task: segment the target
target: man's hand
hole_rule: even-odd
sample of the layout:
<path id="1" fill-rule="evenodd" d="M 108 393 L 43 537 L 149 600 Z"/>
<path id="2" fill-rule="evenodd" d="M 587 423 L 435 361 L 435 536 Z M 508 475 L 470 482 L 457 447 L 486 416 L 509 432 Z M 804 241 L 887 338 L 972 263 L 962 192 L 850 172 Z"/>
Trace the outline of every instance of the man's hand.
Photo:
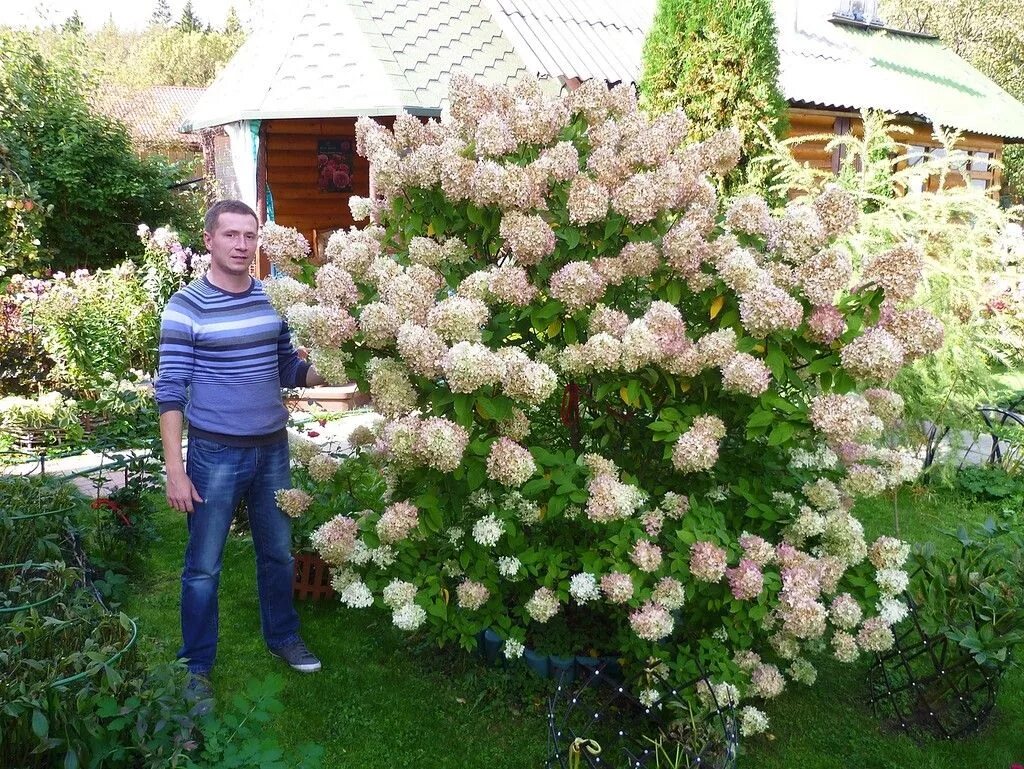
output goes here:
<path id="1" fill-rule="evenodd" d="M 168 504 L 174 509 L 184 513 L 194 513 L 194 503 L 204 501 L 195 488 L 191 480 L 183 470 L 178 472 L 169 472 L 167 476 L 166 493 Z"/>

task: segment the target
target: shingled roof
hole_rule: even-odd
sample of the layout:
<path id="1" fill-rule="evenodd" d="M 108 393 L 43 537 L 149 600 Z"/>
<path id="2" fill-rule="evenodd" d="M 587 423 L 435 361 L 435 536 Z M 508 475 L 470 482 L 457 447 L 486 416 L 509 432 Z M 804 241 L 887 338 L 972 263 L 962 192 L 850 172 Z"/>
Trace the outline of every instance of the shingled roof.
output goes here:
<path id="1" fill-rule="evenodd" d="M 250 36 L 205 94 L 182 127 L 194 130 L 244 119 L 323 117 L 396 114 L 404 110 L 413 114 L 438 115 L 445 100 L 450 75 L 459 72 L 493 82 L 510 83 L 527 75 L 527 69 L 481 0 L 400 0 L 384 3 L 373 0 L 301 0 L 288 16 Z"/>
<path id="2" fill-rule="evenodd" d="M 197 150 L 201 149 L 201 140 L 198 134 L 180 132 L 179 127 L 182 122 L 198 103 L 205 89 L 201 88 L 170 86 L 155 86 L 137 91 L 130 91 L 126 89 L 110 89 L 97 93 L 93 99 L 93 104 L 100 112 L 125 124 L 130 130 L 134 144 L 138 147 L 151 148 L 182 147 Z"/>

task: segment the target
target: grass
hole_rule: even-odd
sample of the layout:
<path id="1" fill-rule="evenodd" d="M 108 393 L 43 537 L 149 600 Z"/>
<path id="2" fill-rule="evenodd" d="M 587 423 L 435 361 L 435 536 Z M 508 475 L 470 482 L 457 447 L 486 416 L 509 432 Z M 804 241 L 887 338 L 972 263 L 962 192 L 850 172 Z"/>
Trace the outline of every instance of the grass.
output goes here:
<path id="1" fill-rule="evenodd" d="M 303 637 L 323 661 L 324 670 L 311 676 L 292 672 L 267 652 L 260 633 L 252 540 L 232 537 L 226 545 L 221 583 L 220 640 L 213 681 L 218 701 L 227 702 L 251 678 L 276 673 L 284 676 L 283 711 L 270 725 L 286 752 L 307 741 L 316 742 L 325 747 L 324 766 L 365 769 L 479 767 L 518 769 L 543 765 L 545 725 L 542 689 L 529 679 L 486 668 L 470 655 L 449 655 L 430 648 L 410 651 L 405 635 L 396 630 L 384 613 L 350 610 L 333 601 L 328 604 L 299 604 Z M 147 560 L 145 576 L 123 609 L 139 619 L 139 628 L 151 652 L 162 659 L 172 659 L 180 642 L 178 608 L 181 564 L 186 530 L 180 514 L 167 509 L 156 517 L 161 536 Z"/>
<path id="2" fill-rule="evenodd" d="M 868 704 L 867 661 L 850 665 L 823 661 L 819 666 L 818 684 L 807 689 L 791 683 L 784 694 L 767 708 L 775 740 L 759 740 L 750 747 L 740 766 L 772 769 L 1007 769 L 1013 763 L 1024 763 L 1024 671 L 1019 663 L 1003 678 L 994 712 L 981 732 L 968 739 L 945 742 L 931 739 L 918 746 L 909 738 L 879 723 Z M 942 487 L 933 489 L 905 489 L 897 499 L 877 498 L 859 503 L 856 513 L 864 524 L 868 541 L 886 533 L 913 542 L 931 541 L 946 552 L 954 552 L 956 542 L 939 534 L 940 530 L 983 523 L 987 517 L 1002 518 L 1007 502 L 979 502 L 970 497 Z"/>
<path id="3" fill-rule="evenodd" d="M 222 579 L 219 658 L 213 678 L 219 700 L 225 702 L 250 679 L 274 672 L 285 674 L 284 712 L 269 725 L 286 750 L 311 740 L 325 747 L 324 766 L 366 769 L 389 767 L 503 769 L 541 769 L 545 755 L 544 688 L 528 675 L 487 669 L 472 656 L 411 647 L 383 613 L 347 610 L 335 602 L 322 605 L 300 604 L 304 638 L 323 660 L 325 670 L 314 675 L 293 674 L 266 653 L 260 633 L 251 542 L 232 537 L 226 547 Z M 740 767 L 766 769 L 1005 769 L 1012 763 L 1024 761 L 1024 671 L 1018 666 L 1004 678 L 995 712 L 981 733 L 963 741 L 916 743 L 879 723 L 871 714 L 866 684 L 867 664 L 844 665 L 821 661 L 818 684 L 808 689 L 791 684 L 783 696 L 767 706 L 775 739 L 758 738 L 744 746 Z M 162 658 L 172 658 L 178 643 L 178 589 L 185 530 L 181 515 L 167 509 L 157 516 L 162 540 L 152 548 L 143 580 L 124 609 L 137 618 L 149 650 Z M 874 499 L 858 507 L 868 538 L 898 533 L 913 542 L 929 539 L 952 551 L 953 543 L 937 539 L 936 530 L 1000 516 L 1006 503 L 977 501 L 951 490 L 904 491 L 895 504 L 892 499 Z"/>

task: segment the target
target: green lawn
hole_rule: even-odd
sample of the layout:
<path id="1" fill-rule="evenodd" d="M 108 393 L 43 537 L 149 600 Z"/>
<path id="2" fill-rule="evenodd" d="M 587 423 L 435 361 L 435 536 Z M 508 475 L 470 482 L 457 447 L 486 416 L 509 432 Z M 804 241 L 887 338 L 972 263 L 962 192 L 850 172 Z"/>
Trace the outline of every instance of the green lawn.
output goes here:
<path id="1" fill-rule="evenodd" d="M 283 711 L 271 724 L 284 749 L 312 740 L 325 748 L 324 766 L 342 769 L 485 767 L 517 769 L 542 766 L 545 753 L 544 697 L 539 683 L 488 669 L 468 655 L 447 655 L 429 647 L 411 654 L 404 634 L 396 630 L 385 613 L 349 610 L 334 601 L 320 605 L 300 604 L 304 639 L 323 660 L 324 671 L 312 675 L 295 674 L 266 652 L 260 631 L 251 540 L 232 537 L 226 547 L 221 584 L 220 644 L 213 680 L 218 700 L 225 702 L 251 678 L 275 672 L 284 676 Z M 186 530 L 180 514 L 167 510 L 157 517 L 161 538 L 152 549 L 145 577 L 123 609 L 139 619 L 139 629 L 160 659 L 172 659 L 180 642 L 178 611 L 180 569 Z"/>
<path id="2" fill-rule="evenodd" d="M 266 653 L 260 637 L 251 543 L 234 537 L 227 545 L 221 591 L 221 640 L 214 684 L 224 702 L 251 677 L 274 672 L 285 673 L 284 713 L 271 723 L 284 748 L 315 740 L 326 748 L 324 767 L 371 769 L 378 767 L 540 769 L 545 756 L 544 689 L 530 677 L 485 668 L 471 656 L 420 648 L 412 649 L 383 613 L 347 610 L 336 603 L 301 606 L 305 639 L 324 661 L 324 671 L 312 676 L 293 674 Z M 1024 672 L 1018 667 L 1004 679 L 995 713 L 983 731 L 972 739 L 946 743 L 930 741 L 918 747 L 910 739 L 886 730 L 871 716 L 866 687 L 867 664 L 847 666 L 822 661 L 817 685 L 808 689 L 791 684 L 784 696 L 767 706 L 775 739 L 748 742 L 739 766 L 749 769 L 1007 769 L 1012 762 L 1024 762 Z M 156 656 L 172 658 L 178 642 L 177 601 L 184 526 L 179 514 L 167 510 L 157 517 L 162 539 L 154 546 L 145 577 L 125 609 L 140 619 L 140 628 Z M 922 493 L 904 492 L 899 501 L 899 535 L 911 541 L 936 538 L 936 527 L 983 521 L 988 516 L 999 516 L 1005 504 L 975 502 L 945 489 Z M 893 500 L 873 500 L 858 509 L 870 539 L 895 530 Z"/>

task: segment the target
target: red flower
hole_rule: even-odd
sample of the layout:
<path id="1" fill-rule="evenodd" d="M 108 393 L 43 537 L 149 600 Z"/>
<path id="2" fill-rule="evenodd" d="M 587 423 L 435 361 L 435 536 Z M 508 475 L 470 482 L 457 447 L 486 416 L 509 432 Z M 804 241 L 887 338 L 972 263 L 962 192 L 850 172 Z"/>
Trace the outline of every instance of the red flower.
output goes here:
<path id="1" fill-rule="evenodd" d="M 316 431 L 309 431 L 308 430 L 307 435 L 312 438 L 318 437 L 320 433 Z"/>
<path id="2" fill-rule="evenodd" d="M 91 508 L 95 510 L 103 509 L 107 509 L 114 513 L 123 525 L 129 527 L 133 525 L 128 517 L 123 511 L 120 505 L 115 501 L 109 498 L 98 498 L 91 503 Z"/>

